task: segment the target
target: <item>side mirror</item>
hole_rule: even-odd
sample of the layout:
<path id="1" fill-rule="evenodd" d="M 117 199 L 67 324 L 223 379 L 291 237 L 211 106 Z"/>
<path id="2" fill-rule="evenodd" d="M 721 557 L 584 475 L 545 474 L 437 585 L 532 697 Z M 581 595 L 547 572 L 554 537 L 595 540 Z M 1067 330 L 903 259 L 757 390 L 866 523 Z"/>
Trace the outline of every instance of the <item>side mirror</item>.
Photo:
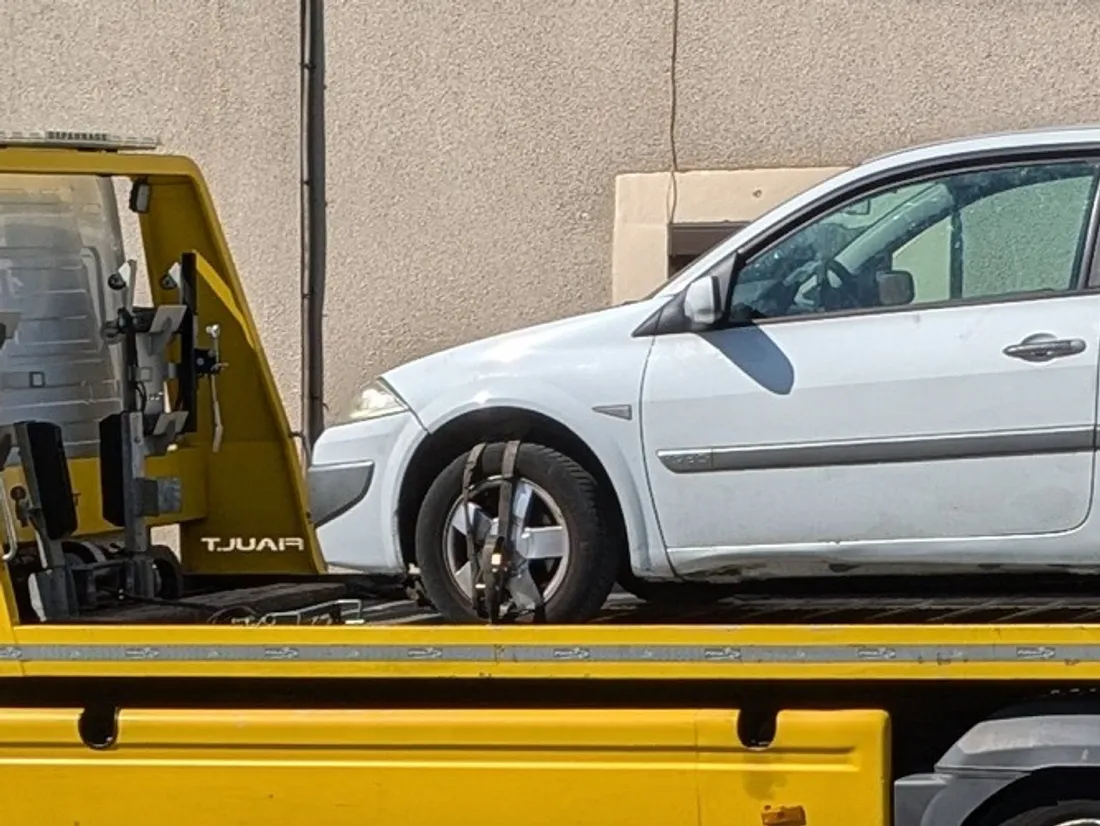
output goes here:
<path id="1" fill-rule="evenodd" d="M 877 273 L 875 277 L 880 305 L 888 307 L 911 304 L 915 297 L 915 286 L 913 277 L 910 272 L 901 270 L 891 270 Z"/>
<path id="2" fill-rule="evenodd" d="M 707 275 L 697 279 L 687 286 L 684 297 L 683 310 L 686 317 L 694 325 L 709 327 L 718 321 L 722 306 L 722 289 L 719 277 Z"/>

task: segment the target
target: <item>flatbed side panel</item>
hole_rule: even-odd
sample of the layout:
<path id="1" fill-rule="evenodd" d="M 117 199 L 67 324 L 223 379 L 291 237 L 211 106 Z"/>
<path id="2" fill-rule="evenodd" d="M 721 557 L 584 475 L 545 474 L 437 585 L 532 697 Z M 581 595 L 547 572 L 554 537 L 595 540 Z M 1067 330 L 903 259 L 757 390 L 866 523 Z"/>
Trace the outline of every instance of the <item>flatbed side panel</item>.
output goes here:
<path id="1" fill-rule="evenodd" d="M 748 826 L 761 826 L 765 813 L 793 812 L 800 806 L 809 826 L 883 826 L 890 822 L 890 722 L 887 713 L 878 710 L 812 711 L 789 710 L 778 713 L 773 741 L 764 748 L 744 748 L 737 737 L 737 713 L 716 712 L 700 713 L 700 778 L 701 824 L 734 824 L 731 813 L 741 813 L 737 821 Z M 798 819 L 785 821 L 793 826 Z"/>
<path id="2" fill-rule="evenodd" d="M 428 678 L 445 677 L 669 679 L 901 679 L 1100 680 L 1100 625 L 701 626 L 323 627 L 123 626 L 16 626 L 14 645 L 0 647 L 0 659 L 19 662 L 28 676 L 175 676 L 325 678 Z"/>
<path id="3" fill-rule="evenodd" d="M 887 718 L 880 712 L 784 712 L 773 747 L 752 751 L 737 741 L 737 712 L 718 710 L 493 710 L 185 711 L 125 710 L 119 716 L 116 746 L 95 752 L 78 741 L 76 711 L 17 710 L 0 712 L 0 759 L 9 792 L 0 799 L 1 822 L 93 826 L 154 820 L 162 826 L 193 823 L 277 826 L 313 822 L 329 824 L 400 823 L 406 826 L 517 818 L 530 825 L 715 826 L 761 824 L 764 811 L 801 806 L 813 826 L 882 826 Z"/>

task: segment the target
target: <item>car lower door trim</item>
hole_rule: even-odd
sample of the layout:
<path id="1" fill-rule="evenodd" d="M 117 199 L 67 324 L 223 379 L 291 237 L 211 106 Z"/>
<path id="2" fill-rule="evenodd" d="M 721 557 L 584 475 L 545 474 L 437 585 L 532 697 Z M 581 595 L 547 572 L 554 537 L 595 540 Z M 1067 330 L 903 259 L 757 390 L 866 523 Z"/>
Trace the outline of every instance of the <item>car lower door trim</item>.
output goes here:
<path id="1" fill-rule="evenodd" d="M 888 439 L 844 440 L 817 442 L 659 450 L 656 455 L 666 469 L 678 474 L 732 471 L 937 461 L 1037 454 L 1070 453 L 1094 450 L 1097 444 L 1097 429 L 1093 427 L 1065 427 L 1045 429 L 956 434 Z"/>

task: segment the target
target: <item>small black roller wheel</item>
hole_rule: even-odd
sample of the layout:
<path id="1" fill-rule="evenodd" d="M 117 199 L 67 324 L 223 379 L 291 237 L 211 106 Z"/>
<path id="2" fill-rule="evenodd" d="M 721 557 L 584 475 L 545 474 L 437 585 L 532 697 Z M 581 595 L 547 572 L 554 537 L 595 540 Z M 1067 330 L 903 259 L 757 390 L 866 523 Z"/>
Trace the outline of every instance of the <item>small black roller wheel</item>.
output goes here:
<path id="1" fill-rule="evenodd" d="M 151 558 L 155 569 L 157 585 L 156 596 L 161 599 L 170 600 L 180 599 L 183 595 L 185 577 L 181 563 L 177 555 L 169 547 L 161 545 L 153 545 L 148 548 L 148 553 Z"/>
<path id="2" fill-rule="evenodd" d="M 538 444 L 522 443 L 517 453 L 511 498 L 512 528 L 515 552 L 541 595 L 546 623 L 582 623 L 594 617 L 603 606 L 614 585 L 622 551 L 616 545 L 595 479 L 575 461 L 558 451 Z M 464 514 L 462 491 L 463 473 L 468 454 L 464 453 L 447 466 L 432 483 L 421 506 L 416 527 L 416 559 L 425 594 L 448 623 L 481 623 L 474 606 L 472 575 L 467 559 L 466 530 L 470 524 L 478 549 L 497 530 L 504 443 L 488 444 L 481 454 L 470 501 Z M 525 601 L 522 594 L 504 594 L 519 604 Z"/>

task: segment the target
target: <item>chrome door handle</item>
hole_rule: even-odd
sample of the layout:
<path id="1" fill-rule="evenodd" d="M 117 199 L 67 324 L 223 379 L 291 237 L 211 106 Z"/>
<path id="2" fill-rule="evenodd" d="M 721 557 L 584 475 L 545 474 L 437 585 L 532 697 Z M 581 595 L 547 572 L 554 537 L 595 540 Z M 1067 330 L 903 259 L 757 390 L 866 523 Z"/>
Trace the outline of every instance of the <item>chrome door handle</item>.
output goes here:
<path id="1" fill-rule="evenodd" d="M 1085 351 L 1087 345 L 1083 339 L 1058 339 L 1047 333 L 1038 333 L 1026 337 L 1021 342 L 1004 347 L 1003 353 L 1008 356 L 1032 362 L 1045 362 L 1057 358 L 1070 356 L 1079 354 Z"/>

